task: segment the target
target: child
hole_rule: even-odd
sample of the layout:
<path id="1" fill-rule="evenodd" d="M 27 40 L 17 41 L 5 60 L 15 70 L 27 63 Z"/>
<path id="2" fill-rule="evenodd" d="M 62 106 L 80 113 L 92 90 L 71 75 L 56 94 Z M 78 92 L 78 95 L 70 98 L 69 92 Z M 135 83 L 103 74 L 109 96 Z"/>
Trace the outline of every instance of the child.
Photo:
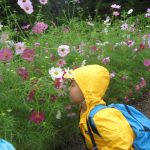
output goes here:
<path id="1" fill-rule="evenodd" d="M 64 78 L 71 78 L 70 97 L 73 103 L 79 104 L 81 105 L 80 118 L 79 126 L 82 133 L 85 139 L 86 147 L 90 150 L 94 149 L 93 142 L 92 142 L 94 139 L 97 149 L 100 150 L 134 150 L 133 145 L 132 147 L 133 143 L 135 136 L 135 135 L 127 120 L 126 119 L 120 111 L 114 108 L 110 108 L 104 109 L 98 112 L 94 115 L 94 121 L 99 134 L 100 135 L 98 135 L 92 131 L 92 133 L 90 133 L 87 123 L 87 119 L 90 112 L 96 105 L 101 104 L 106 105 L 105 100 L 104 102 L 103 97 L 108 87 L 110 80 L 110 75 L 107 69 L 102 66 L 96 65 L 89 65 L 78 68 L 74 70 L 71 70 L 70 73 L 65 73 Z M 93 135 L 93 139 L 91 139 L 91 134 Z"/>

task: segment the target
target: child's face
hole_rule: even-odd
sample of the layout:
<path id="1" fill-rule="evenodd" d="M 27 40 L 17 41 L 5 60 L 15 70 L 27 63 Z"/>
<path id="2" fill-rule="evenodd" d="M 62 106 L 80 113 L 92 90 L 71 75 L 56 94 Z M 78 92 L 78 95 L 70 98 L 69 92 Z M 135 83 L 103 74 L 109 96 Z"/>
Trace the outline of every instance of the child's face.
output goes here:
<path id="1" fill-rule="evenodd" d="M 76 104 L 80 104 L 84 99 L 83 93 L 82 92 L 75 80 L 71 80 L 71 83 L 69 91 L 70 89 L 70 97 L 72 102 Z"/>

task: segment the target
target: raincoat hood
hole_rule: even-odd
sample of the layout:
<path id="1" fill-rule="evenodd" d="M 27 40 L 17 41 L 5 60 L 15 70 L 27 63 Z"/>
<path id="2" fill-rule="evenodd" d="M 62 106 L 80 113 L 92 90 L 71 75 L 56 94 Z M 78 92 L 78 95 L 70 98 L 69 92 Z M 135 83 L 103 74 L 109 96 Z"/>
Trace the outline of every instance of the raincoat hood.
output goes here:
<path id="1" fill-rule="evenodd" d="M 78 68 L 70 71 L 70 73 L 68 73 L 64 74 L 64 78 L 68 78 L 73 79 L 76 81 L 82 92 L 84 96 L 86 102 L 87 108 L 88 113 L 95 105 L 100 104 L 106 104 L 102 97 L 104 96 L 109 84 L 110 80 L 110 76 L 109 72 L 105 67 L 95 64 L 93 65 L 89 65 Z"/>

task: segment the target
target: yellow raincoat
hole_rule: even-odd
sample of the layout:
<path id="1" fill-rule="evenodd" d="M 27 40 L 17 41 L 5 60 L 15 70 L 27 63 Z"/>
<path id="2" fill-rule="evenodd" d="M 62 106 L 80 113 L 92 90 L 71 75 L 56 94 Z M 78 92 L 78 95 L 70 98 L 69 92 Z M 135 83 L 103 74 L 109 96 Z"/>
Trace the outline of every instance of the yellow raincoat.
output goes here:
<path id="1" fill-rule="evenodd" d="M 87 146 L 89 150 L 92 150 L 92 143 L 89 134 L 86 132 L 88 131 L 86 123 L 86 118 L 93 107 L 98 104 L 106 104 L 102 97 L 103 97 L 108 87 L 110 80 L 110 75 L 107 69 L 102 66 L 94 64 L 95 65 L 89 65 L 78 68 L 74 70 L 71 70 L 70 73 L 66 73 L 63 78 L 71 78 L 75 80 L 80 88 L 84 96 L 86 102 L 87 108 L 87 110 L 82 114 L 80 114 L 80 119 L 79 126 L 84 137 L 85 137 L 85 141 Z M 121 112 L 114 108 L 106 108 L 96 113 L 93 119 L 94 119 L 95 124 L 98 131 L 102 137 L 101 137 L 96 134 L 92 132 L 96 143 L 99 150 L 135 150 L 132 146 L 135 136 L 133 131 L 126 119 L 122 114 Z"/>

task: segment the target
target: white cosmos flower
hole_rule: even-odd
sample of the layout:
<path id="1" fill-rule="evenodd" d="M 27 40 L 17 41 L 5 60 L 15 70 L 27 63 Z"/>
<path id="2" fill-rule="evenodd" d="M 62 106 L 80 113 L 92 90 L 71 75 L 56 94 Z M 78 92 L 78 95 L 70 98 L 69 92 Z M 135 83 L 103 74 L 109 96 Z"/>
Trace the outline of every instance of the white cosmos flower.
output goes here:
<path id="1" fill-rule="evenodd" d="M 64 73 L 64 72 L 60 67 L 56 67 L 56 68 L 53 67 L 49 69 L 49 73 L 54 81 L 56 78 L 62 78 L 62 77 Z"/>
<path id="2" fill-rule="evenodd" d="M 133 9 L 130 9 L 127 13 L 128 15 L 132 13 L 133 11 Z"/>

